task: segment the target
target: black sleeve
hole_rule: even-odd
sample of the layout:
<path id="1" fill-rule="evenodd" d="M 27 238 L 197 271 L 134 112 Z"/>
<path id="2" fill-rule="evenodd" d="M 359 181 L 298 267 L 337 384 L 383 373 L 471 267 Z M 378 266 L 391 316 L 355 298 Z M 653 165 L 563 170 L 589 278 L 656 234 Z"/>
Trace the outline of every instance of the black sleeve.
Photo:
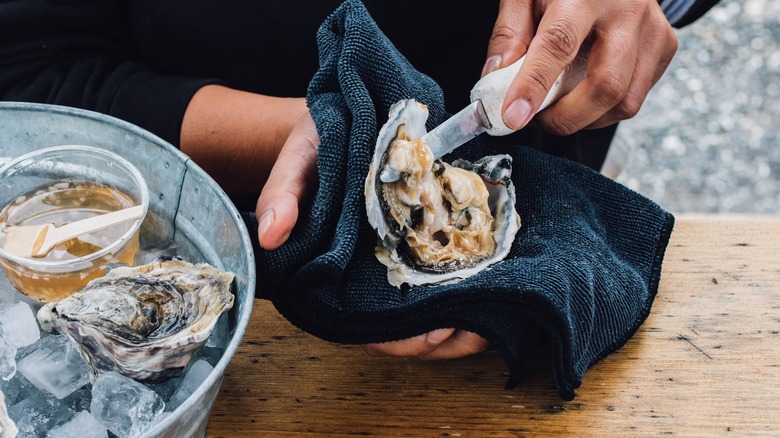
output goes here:
<path id="1" fill-rule="evenodd" d="M 158 71 L 138 56 L 124 24 L 121 2 L 114 0 L 14 0 L 0 3 L 0 99 L 8 101 L 21 101 L 64 105 L 91 110 L 117 117 L 145 128 L 178 147 L 183 115 L 193 94 L 203 85 L 218 82 L 212 79 L 187 77 Z"/>
<path id="2" fill-rule="evenodd" d="M 700 18 L 710 9 L 717 4 L 719 0 L 661 0 L 660 3 L 663 10 L 670 23 L 676 28 L 680 28 L 689 24 Z"/>

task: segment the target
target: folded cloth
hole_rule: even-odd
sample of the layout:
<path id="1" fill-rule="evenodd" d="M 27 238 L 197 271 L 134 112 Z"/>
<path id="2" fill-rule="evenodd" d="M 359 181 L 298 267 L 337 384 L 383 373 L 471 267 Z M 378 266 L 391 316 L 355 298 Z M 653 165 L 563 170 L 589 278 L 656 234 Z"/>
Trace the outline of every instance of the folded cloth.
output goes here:
<path id="1" fill-rule="evenodd" d="M 442 92 L 434 81 L 414 69 L 383 34 L 359 1 L 347 0 L 322 25 L 317 35 L 320 52 L 320 68 L 311 81 L 307 100 L 321 140 L 318 152 L 319 185 L 309 211 L 303 211 L 289 240 L 277 251 L 258 251 L 259 294 L 265 294 L 289 321 L 314 335 L 333 342 L 358 344 L 398 340 L 448 326 L 472 331 L 487 339 L 505 358 L 513 383 L 520 379 L 525 362 L 542 340 L 553 344 L 555 381 L 561 398 L 571 400 L 588 366 L 625 344 L 646 317 L 656 294 L 663 255 L 673 226 L 673 217 L 648 199 L 576 163 L 525 148 L 494 144 L 490 138 L 478 139 L 453 153 L 471 160 L 490 154 L 507 153 L 513 157 L 513 177 L 522 224 L 508 258 L 485 271 L 454 284 L 397 288 L 388 284 L 386 268 L 373 255 L 378 236 L 367 222 L 363 189 L 379 129 L 386 119 L 391 104 L 411 97 L 426 104 L 430 110 L 429 129 L 446 119 Z"/>

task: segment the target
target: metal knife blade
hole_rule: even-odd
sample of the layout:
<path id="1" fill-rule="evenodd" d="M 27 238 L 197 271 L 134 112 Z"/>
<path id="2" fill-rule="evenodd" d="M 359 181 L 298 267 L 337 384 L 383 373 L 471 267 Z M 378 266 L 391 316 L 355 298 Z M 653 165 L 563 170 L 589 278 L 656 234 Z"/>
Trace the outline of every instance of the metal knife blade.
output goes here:
<path id="1" fill-rule="evenodd" d="M 439 158 L 486 131 L 491 135 L 506 135 L 514 131 L 503 123 L 501 112 L 505 95 L 509 86 L 521 67 L 525 57 L 524 55 L 515 63 L 486 75 L 477 82 L 471 92 L 472 103 L 462 110 L 423 136 L 421 140 L 431 149 L 435 158 Z M 572 62 L 557 78 L 537 112 L 541 111 L 572 90 L 584 77 L 587 71 L 588 53 L 584 52 L 576 57 Z"/>
<path id="2" fill-rule="evenodd" d="M 420 140 L 430 148 L 435 158 L 440 158 L 480 134 L 487 131 L 491 126 L 481 101 L 477 100 L 466 107 L 423 136 Z"/>

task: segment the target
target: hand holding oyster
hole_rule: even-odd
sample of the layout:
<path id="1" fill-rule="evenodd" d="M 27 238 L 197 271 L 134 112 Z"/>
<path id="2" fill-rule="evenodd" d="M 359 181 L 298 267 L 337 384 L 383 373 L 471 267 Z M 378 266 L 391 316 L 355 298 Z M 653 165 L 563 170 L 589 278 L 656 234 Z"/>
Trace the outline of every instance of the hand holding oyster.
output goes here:
<path id="1" fill-rule="evenodd" d="M 487 156 L 473 163 L 461 159 L 449 164 L 434 159 L 430 149 L 419 139 L 424 135 L 428 111 L 423 104 L 410 99 L 401 101 L 391 107 L 388 121 L 380 130 L 374 155 L 365 184 L 365 193 L 368 218 L 378 235 L 377 258 L 388 267 L 388 281 L 397 287 L 402 284 L 419 285 L 456 281 L 474 275 L 506 257 L 520 225 L 520 218 L 515 209 L 515 192 L 511 180 L 511 157 L 507 155 Z"/>
<path id="2" fill-rule="evenodd" d="M 230 289 L 235 274 L 222 272 L 205 263 L 194 264 L 174 259 L 158 261 L 135 267 L 121 267 L 113 269 L 105 276 L 91 281 L 84 289 L 58 302 L 45 304 L 38 312 L 38 319 L 43 330 L 61 332 L 73 341 L 95 373 L 114 371 L 141 382 L 156 383 L 180 375 L 199 348 L 206 343 L 220 315 L 233 306 L 234 296 Z"/>

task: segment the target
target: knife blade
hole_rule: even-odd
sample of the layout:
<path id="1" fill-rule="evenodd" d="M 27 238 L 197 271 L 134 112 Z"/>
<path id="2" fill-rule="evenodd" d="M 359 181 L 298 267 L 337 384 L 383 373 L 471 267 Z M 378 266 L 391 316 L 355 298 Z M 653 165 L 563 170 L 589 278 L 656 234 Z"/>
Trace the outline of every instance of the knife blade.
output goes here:
<path id="1" fill-rule="evenodd" d="M 435 158 L 439 158 L 450 152 L 480 134 L 489 130 L 492 126 L 485 111 L 483 104 L 480 100 L 476 100 L 466 107 L 423 136 L 420 140 L 431 149 Z"/>
<path id="2" fill-rule="evenodd" d="M 423 136 L 420 140 L 431 149 L 435 158 L 440 158 L 477 136 L 485 132 L 495 136 L 507 135 L 515 131 L 503 123 L 501 111 L 508 88 L 519 71 L 525 59 L 525 55 L 509 66 L 490 73 L 479 80 L 471 91 L 471 99 L 472 103 Z M 573 89 L 584 77 L 587 71 L 587 52 L 578 56 L 557 78 L 537 112 L 543 110 Z"/>

